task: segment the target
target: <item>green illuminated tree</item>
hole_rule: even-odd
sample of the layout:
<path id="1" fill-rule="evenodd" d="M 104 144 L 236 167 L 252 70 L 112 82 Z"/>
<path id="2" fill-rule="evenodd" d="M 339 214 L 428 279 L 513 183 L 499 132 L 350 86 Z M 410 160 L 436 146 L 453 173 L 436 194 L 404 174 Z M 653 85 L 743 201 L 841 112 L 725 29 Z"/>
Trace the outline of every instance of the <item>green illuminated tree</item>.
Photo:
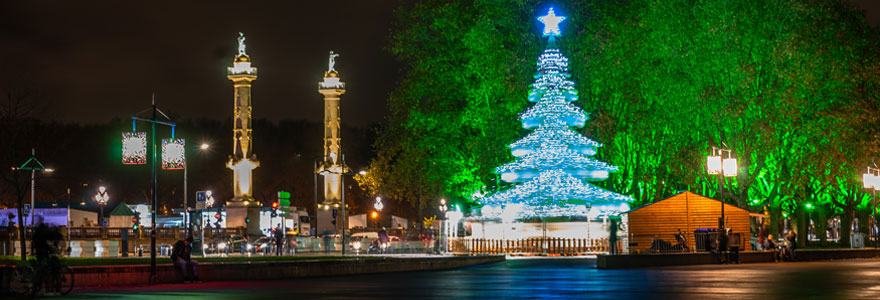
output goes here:
<path id="1" fill-rule="evenodd" d="M 795 0 L 668 0 L 595 1 L 575 0 L 552 4 L 567 15 L 565 31 L 572 33 L 558 42 L 570 60 L 570 68 L 581 96 L 578 104 L 593 113 L 582 132 L 604 144 L 595 158 L 620 167 L 602 186 L 637 199 L 635 205 L 660 199 L 682 189 L 716 197 L 719 191 L 718 178 L 706 174 L 705 158 L 713 145 L 731 149 L 740 162 L 739 176 L 725 179 L 724 201 L 771 214 L 771 227 L 775 233 L 783 212 L 790 214 L 802 233 L 808 221 L 804 203 L 812 203 L 826 212 L 808 214 L 818 222 L 837 214 L 846 222 L 857 217 L 863 222 L 869 211 L 859 174 L 879 152 L 880 126 L 877 119 L 880 64 L 877 32 L 865 22 L 860 12 L 845 1 Z M 505 146 L 524 134 L 517 124 L 517 113 L 525 109 L 525 83 L 530 82 L 530 60 L 540 52 L 537 23 L 530 21 L 545 4 L 539 1 L 476 1 L 401 3 L 389 47 L 403 64 L 403 78 L 389 99 L 390 116 L 381 132 L 368 186 L 372 189 L 423 206 L 441 196 L 468 199 L 472 193 L 497 188 L 493 167 L 512 159 Z"/>

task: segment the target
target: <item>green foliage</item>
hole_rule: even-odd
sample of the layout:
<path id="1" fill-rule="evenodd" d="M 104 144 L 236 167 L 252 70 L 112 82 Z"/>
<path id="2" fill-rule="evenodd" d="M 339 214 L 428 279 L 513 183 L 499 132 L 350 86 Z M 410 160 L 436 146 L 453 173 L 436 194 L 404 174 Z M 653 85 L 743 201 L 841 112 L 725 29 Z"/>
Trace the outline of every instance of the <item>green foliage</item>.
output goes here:
<path id="1" fill-rule="evenodd" d="M 741 165 L 738 177 L 724 179 L 724 200 L 746 207 L 773 213 L 803 214 L 802 203 L 811 202 L 829 213 L 851 218 L 855 210 L 867 208 L 870 198 L 861 187 L 860 175 L 877 151 L 878 133 L 878 36 L 854 7 L 844 1 L 798 0 L 666 0 L 597 1 L 573 0 L 557 5 L 559 14 L 567 15 L 559 45 L 570 59 L 570 69 L 580 92 L 580 105 L 592 113 L 583 134 L 605 144 L 596 157 L 621 168 L 602 184 L 608 189 L 635 197 L 637 206 L 685 189 L 718 197 L 719 179 L 706 174 L 705 160 L 712 146 L 730 148 Z M 376 145 L 378 156 L 373 162 L 375 190 L 404 199 L 455 197 L 466 198 L 483 187 L 496 188 L 493 167 L 512 159 L 506 145 L 523 135 L 516 115 L 528 105 L 525 95 L 533 63 L 543 45 L 535 17 L 544 4 L 534 1 L 474 1 L 455 2 L 433 1 L 400 4 L 390 48 L 404 65 L 403 79 L 388 101 L 392 114 Z"/>

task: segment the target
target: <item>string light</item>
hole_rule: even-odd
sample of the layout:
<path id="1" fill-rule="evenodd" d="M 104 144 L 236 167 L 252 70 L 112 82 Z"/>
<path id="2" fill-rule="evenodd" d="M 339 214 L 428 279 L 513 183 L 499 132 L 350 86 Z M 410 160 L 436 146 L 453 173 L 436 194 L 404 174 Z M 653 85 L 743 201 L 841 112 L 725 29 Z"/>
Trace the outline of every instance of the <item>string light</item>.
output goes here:
<path id="1" fill-rule="evenodd" d="M 122 163 L 127 165 L 140 164 L 146 164 L 146 155 L 147 151 L 146 146 L 146 132 L 122 132 Z"/>
<path id="2" fill-rule="evenodd" d="M 491 208 L 482 210 L 482 218 L 498 218 L 505 214 L 507 207 L 517 210 L 517 214 L 519 218 L 550 216 L 583 216 L 589 211 L 588 207 L 592 207 L 606 214 L 628 210 L 627 202 L 632 201 L 630 197 L 611 192 L 584 182 L 561 170 L 547 170 L 532 180 L 512 188 L 478 200 L 480 204 Z"/>
<path id="3" fill-rule="evenodd" d="M 167 170 L 182 169 L 185 167 L 185 156 L 184 154 L 185 140 L 181 138 L 179 139 L 162 139 L 162 168 Z"/>
<path id="4" fill-rule="evenodd" d="M 491 195 L 475 194 L 474 200 L 483 205 L 480 218 L 501 218 L 505 223 L 520 218 L 558 216 L 586 216 L 613 215 L 629 209 L 628 203 L 633 199 L 592 185 L 587 182 L 605 180 L 610 173 L 619 170 L 614 166 L 591 158 L 602 145 L 574 131 L 572 127 L 584 127 L 588 114 L 572 103 L 578 99 L 578 93 L 569 77 L 568 60 L 555 46 L 554 37 L 560 34 L 558 24 L 566 18 L 557 16 L 551 8 L 547 15 L 538 19 L 545 24 L 544 34 L 551 37 L 548 47 L 538 59 L 536 75 L 527 99 L 537 103 L 519 116 L 525 129 L 536 129 L 522 139 L 509 145 L 516 160 L 496 168 L 495 172 L 500 175 L 502 180 L 522 184 Z"/>
<path id="5" fill-rule="evenodd" d="M 557 128 L 552 126 L 542 125 L 522 139 L 511 144 L 510 147 L 514 156 L 519 157 L 538 151 L 542 148 L 554 148 L 565 147 L 581 154 L 590 156 L 596 154 L 596 149 L 602 146 L 601 144 L 575 132 L 567 128 Z"/>

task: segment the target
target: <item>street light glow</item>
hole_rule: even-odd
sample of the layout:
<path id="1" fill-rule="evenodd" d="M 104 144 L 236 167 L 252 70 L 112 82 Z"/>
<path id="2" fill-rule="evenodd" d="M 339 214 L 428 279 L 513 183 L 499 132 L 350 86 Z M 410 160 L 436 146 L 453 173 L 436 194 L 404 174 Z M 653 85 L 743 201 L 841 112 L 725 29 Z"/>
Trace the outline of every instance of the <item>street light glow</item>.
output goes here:
<path id="1" fill-rule="evenodd" d="M 360 170 L 358 174 L 364 176 L 362 175 L 366 175 L 368 172 L 364 170 Z"/>
<path id="2" fill-rule="evenodd" d="M 107 204 L 109 200 L 109 194 L 104 186 L 100 186 L 98 192 L 94 197 L 97 203 L 102 206 Z"/>
<path id="3" fill-rule="evenodd" d="M 200 145 L 200 149 L 202 150 L 206 150 L 210 148 L 210 145 L 206 143 L 204 143 Z"/>

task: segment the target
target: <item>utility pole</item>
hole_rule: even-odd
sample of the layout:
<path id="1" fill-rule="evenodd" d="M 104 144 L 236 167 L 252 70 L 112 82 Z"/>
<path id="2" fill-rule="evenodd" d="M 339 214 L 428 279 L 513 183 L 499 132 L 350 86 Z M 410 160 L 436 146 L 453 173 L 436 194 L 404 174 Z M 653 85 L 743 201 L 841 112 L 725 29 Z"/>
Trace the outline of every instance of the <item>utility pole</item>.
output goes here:
<path id="1" fill-rule="evenodd" d="M 35 172 L 38 171 L 53 172 L 55 169 L 47 168 L 35 157 L 35 149 L 32 147 L 32 156 L 24 163 L 21 166 L 12 168 L 13 171 L 18 170 L 27 170 L 31 171 L 31 180 L 30 184 L 31 192 L 31 209 L 30 213 L 31 219 L 31 226 L 34 227 L 34 215 L 36 214 L 35 199 Z M 25 220 L 23 217 L 23 205 L 22 200 L 19 196 L 18 211 L 19 233 L 19 237 L 21 253 L 21 260 L 25 262 L 27 253 L 25 239 L 26 239 Z"/>
<path id="2" fill-rule="evenodd" d="M 157 234 L 156 230 L 158 202 L 157 193 L 157 157 L 156 128 L 157 124 L 164 125 L 172 127 L 172 139 L 173 139 L 175 123 L 171 122 L 169 117 L 158 109 L 155 93 L 152 97 L 151 118 L 149 119 L 133 116 L 131 117 L 133 124 L 133 132 L 135 121 L 143 121 L 151 124 L 151 146 L 152 150 L 151 155 L 151 207 L 150 258 L 150 283 L 153 284 L 157 282 L 156 255 L 156 240 Z M 160 114 L 169 121 L 159 121 Z"/>

